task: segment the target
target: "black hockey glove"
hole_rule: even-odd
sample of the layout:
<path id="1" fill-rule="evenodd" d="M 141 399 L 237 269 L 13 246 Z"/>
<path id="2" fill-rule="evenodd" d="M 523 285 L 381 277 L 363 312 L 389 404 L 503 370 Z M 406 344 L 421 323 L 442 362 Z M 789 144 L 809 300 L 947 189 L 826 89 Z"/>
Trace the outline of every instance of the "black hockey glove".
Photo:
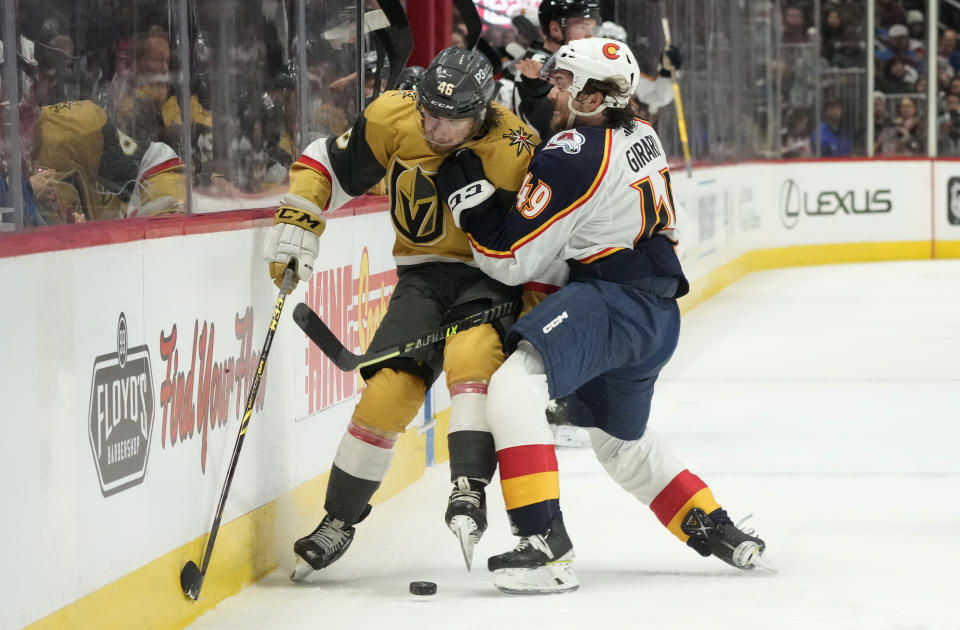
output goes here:
<path id="1" fill-rule="evenodd" d="M 465 211 L 469 214 L 484 212 L 496 204 L 495 187 L 485 176 L 481 159 L 470 148 L 461 148 L 447 157 L 442 164 L 437 174 L 437 187 L 440 198 L 447 203 L 453 215 L 456 226 L 461 227 L 461 216 Z"/>
<path id="2" fill-rule="evenodd" d="M 682 56 L 680 52 L 676 47 L 671 45 L 665 49 L 661 56 L 661 66 L 659 72 L 660 76 L 671 77 L 673 73 L 681 68 L 682 64 Z"/>

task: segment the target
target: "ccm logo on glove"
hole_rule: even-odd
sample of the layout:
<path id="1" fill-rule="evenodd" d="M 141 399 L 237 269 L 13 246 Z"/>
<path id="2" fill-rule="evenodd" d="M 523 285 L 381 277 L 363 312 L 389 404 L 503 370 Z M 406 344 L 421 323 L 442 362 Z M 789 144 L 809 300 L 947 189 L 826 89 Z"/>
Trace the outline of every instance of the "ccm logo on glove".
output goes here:
<path id="1" fill-rule="evenodd" d="M 321 218 L 307 211 L 298 208 L 287 206 L 280 206 L 275 214 L 275 222 L 296 225 L 312 232 L 318 236 L 322 235 L 325 228 L 325 221 Z"/>
<path id="2" fill-rule="evenodd" d="M 458 215 L 464 210 L 475 207 L 490 197 L 495 191 L 492 183 L 484 179 L 484 180 L 472 183 L 452 193 L 448 199 L 448 204 L 452 211 Z"/>

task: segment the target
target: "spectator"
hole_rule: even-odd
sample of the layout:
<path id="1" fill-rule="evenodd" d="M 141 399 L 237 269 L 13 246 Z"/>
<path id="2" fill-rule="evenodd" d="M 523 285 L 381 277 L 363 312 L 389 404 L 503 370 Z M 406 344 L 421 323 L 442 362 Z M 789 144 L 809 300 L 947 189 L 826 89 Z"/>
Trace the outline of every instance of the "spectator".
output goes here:
<path id="1" fill-rule="evenodd" d="M 909 33 L 909 49 L 916 54 L 921 61 L 925 59 L 926 55 L 926 41 L 927 37 L 926 26 L 926 21 L 923 13 L 917 10 L 912 10 L 907 13 L 906 23 Z"/>
<path id="2" fill-rule="evenodd" d="M 135 36 L 133 47 L 133 90 L 120 95 L 116 110 L 109 113 L 116 119 L 117 126 L 125 133 L 140 140 L 160 141 L 165 140 L 162 108 L 170 95 L 169 80 L 170 47 L 165 31 L 160 26 L 155 26 Z"/>
<path id="3" fill-rule="evenodd" d="M 39 67 L 37 79 L 37 98 L 41 106 L 48 105 L 67 100 L 76 100 L 80 98 L 80 78 L 75 69 L 76 60 L 74 40 L 62 31 L 59 22 L 56 18 L 49 18 L 41 28 L 36 47 L 36 57 Z"/>
<path id="4" fill-rule="evenodd" d="M 882 92 L 875 92 L 873 104 L 874 114 L 874 155 L 891 155 L 899 152 L 898 131 L 887 104 L 887 98 Z"/>
<path id="5" fill-rule="evenodd" d="M 466 47 L 466 32 L 458 28 L 454 28 L 451 33 L 451 45 L 462 49 Z"/>
<path id="6" fill-rule="evenodd" d="M 960 95 L 960 77 L 956 77 L 951 79 L 946 90 L 946 94 L 955 94 Z"/>
<path id="7" fill-rule="evenodd" d="M 910 50 L 909 32 L 906 26 L 902 24 L 897 24 L 889 28 L 886 45 L 877 51 L 876 55 L 877 61 L 886 62 L 895 57 L 900 57 L 908 64 L 914 68 L 918 67 L 920 63 L 920 58 L 915 51 Z"/>
<path id="8" fill-rule="evenodd" d="M 863 44 L 849 32 L 841 11 L 835 8 L 830 8 L 826 13 L 822 29 L 822 56 L 828 63 L 830 67 L 841 68 L 858 67 L 863 65 Z"/>
<path id="9" fill-rule="evenodd" d="M 843 157 L 851 155 L 851 140 L 848 132 L 844 127 L 844 108 L 842 100 L 834 99 L 826 103 L 824 120 L 820 126 L 819 130 L 820 151 L 821 157 Z"/>
<path id="10" fill-rule="evenodd" d="M 802 10 L 799 6 L 788 6 L 783 11 L 783 27 L 782 42 L 785 44 L 803 44 L 810 41 L 810 35 L 807 29 L 807 19 Z"/>
<path id="11" fill-rule="evenodd" d="M 906 18 L 903 10 L 901 7 L 899 0 L 876 0 L 876 12 L 877 20 L 881 27 L 888 29 L 897 24 L 903 24 Z"/>
<path id="12" fill-rule="evenodd" d="M 882 74 L 878 81 L 879 85 L 877 87 L 883 92 L 887 94 L 905 94 L 913 92 L 917 74 L 915 70 L 909 67 L 901 57 L 894 57 L 885 62 Z"/>
<path id="13" fill-rule="evenodd" d="M 809 108 L 799 107 L 788 112 L 787 125 L 782 138 L 782 158 L 787 159 L 807 158 L 813 155 L 811 140 L 813 123 Z"/>
<path id="14" fill-rule="evenodd" d="M 809 35 L 805 16 L 802 9 L 798 6 L 787 6 L 784 11 L 783 18 L 782 43 L 787 44 L 792 44 L 805 43 L 809 41 Z"/>
<path id="15" fill-rule="evenodd" d="M 941 36 L 938 45 L 938 72 L 942 69 L 949 73 L 951 78 L 955 75 L 958 68 L 960 68 L 960 54 L 956 51 L 957 41 L 957 32 L 953 29 L 946 29 Z"/>
<path id="16" fill-rule="evenodd" d="M 942 155 L 955 156 L 960 154 L 960 95 L 954 94 L 948 94 L 946 98 L 945 110 L 938 120 L 938 153 Z"/>
<path id="17" fill-rule="evenodd" d="M 898 107 L 898 116 L 894 121 L 898 128 L 903 130 L 901 137 L 903 144 L 903 154 L 910 155 L 919 155 L 925 144 L 925 127 L 917 109 L 915 101 L 908 97 L 903 97 L 900 101 Z"/>

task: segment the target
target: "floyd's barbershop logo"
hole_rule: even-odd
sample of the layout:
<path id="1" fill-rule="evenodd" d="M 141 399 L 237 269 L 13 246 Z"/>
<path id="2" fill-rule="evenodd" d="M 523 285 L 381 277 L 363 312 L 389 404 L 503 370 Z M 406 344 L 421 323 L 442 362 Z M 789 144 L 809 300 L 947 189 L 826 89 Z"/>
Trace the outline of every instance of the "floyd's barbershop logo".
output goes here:
<path id="1" fill-rule="evenodd" d="M 782 224 L 788 229 L 793 229 L 798 224 L 801 215 L 816 217 L 832 216 L 838 214 L 857 215 L 887 213 L 892 212 L 891 189 L 837 190 L 823 190 L 815 193 L 802 190 L 795 180 L 788 179 L 781 185 L 779 199 L 779 211 Z"/>
<path id="2" fill-rule="evenodd" d="M 141 483 L 144 479 L 153 424 L 154 400 L 149 352 L 146 344 L 129 349 L 126 316 L 121 312 L 118 324 L 116 351 L 96 357 L 93 369 L 88 425 L 89 438 L 103 496 L 106 497 Z"/>

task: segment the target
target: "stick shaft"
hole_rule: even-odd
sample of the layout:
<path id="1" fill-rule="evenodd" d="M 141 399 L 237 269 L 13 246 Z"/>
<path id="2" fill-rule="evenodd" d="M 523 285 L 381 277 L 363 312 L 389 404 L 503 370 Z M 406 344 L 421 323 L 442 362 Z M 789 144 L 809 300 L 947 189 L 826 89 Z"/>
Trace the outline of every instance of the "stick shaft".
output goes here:
<path id="1" fill-rule="evenodd" d="M 256 372 L 248 394 L 245 410 L 231 458 L 226 478 L 222 489 L 200 568 L 201 584 L 209 565 L 225 506 L 226 501 L 232 482 L 245 436 L 256 400 L 269 352 L 286 298 L 295 281 L 295 276 L 292 267 L 288 265 L 273 311 L 272 317 L 260 355 Z"/>
<path id="2" fill-rule="evenodd" d="M 413 338 L 403 342 L 394 343 L 380 350 L 357 354 L 350 352 L 310 307 L 302 303 L 297 305 L 294 311 L 293 319 L 319 349 L 342 371 L 349 371 L 384 361 L 442 341 L 453 335 L 468 329 L 494 321 L 502 317 L 518 313 L 521 305 L 518 300 L 495 305 L 466 317 L 420 334 Z"/>
<path id="3" fill-rule="evenodd" d="M 680 87 L 676 77 L 676 71 L 674 71 L 671 76 L 677 118 L 678 130 L 681 142 L 687 176 L 692 178 L 692 161 L 690 152 Z M 670 47 L 672 40 L 669 22 L 667 16 L 661 16 L 661 24 L 664 36 L 665 48 Z"/>

